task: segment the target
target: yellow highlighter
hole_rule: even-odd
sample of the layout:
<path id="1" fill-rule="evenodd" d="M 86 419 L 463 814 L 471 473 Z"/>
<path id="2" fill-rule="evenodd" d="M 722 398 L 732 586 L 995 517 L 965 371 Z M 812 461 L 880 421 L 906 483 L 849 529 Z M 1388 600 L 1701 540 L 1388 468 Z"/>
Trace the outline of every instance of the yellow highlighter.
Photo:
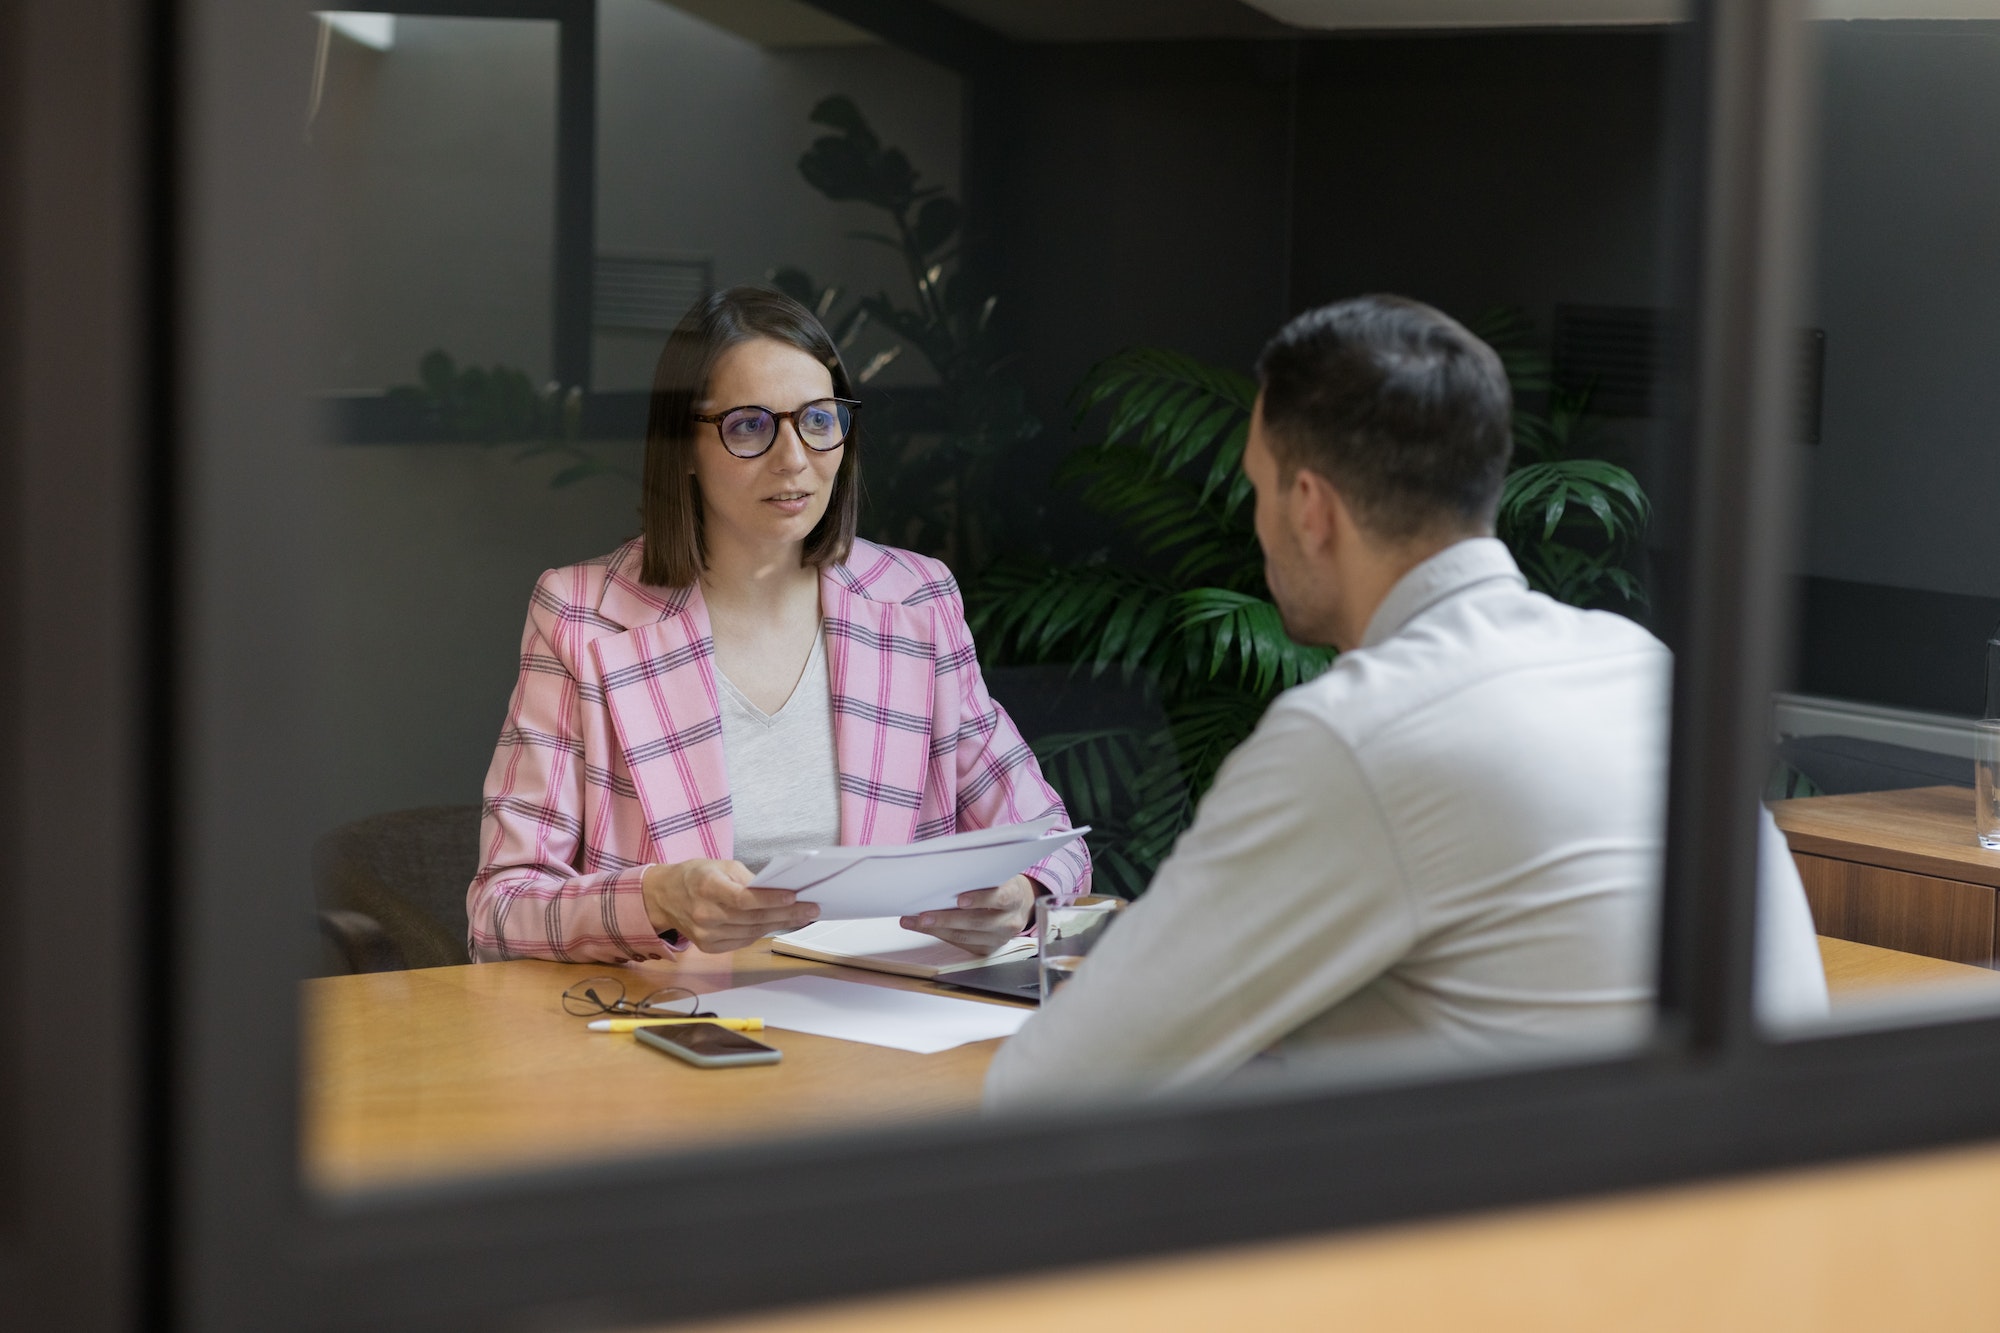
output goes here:
<path id="1" fill-rule="evenodd" d="M 617 1018 L 595 1020 L 587 1024 L 588 1030 L 595 1032 L 629 1033 L 641 1028 L 705 1023 L 740 1032 L 756 1032 L 765 1029 L 762 1018 L 680 1018 L 649 1019 Z"/>

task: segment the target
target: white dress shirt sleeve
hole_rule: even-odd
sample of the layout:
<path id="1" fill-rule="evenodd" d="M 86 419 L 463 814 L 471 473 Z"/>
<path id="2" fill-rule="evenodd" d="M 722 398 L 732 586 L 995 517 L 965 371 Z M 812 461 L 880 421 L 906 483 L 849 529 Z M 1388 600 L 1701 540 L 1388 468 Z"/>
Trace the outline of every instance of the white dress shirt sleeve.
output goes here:
<path id="1" fill-rule="evenodd" d="M 1768 810 L 1760 805 L 1759 865 L 1754 988 L 1756 1015 L 1762 1023 L 1780 1030 L 1826 1019 L 1830 1014 L 1829 994 L 1810 908 L 1798 870 L 1786 840 Z"/>
<path id="2" fill-rule="evenodd" d="M 1418 930 L 1393 838 L 1349 748 L 1322 721 L 1281 699 L 1225 764 L 1188 829 L 1142 899 L 1125 910 L 1076 976 L 1002 1049 L 987 1075 L 988 1107 L 1023 1108 L 1082 1097 L 1164 1090 L 1210 1080 L 1237 1067 L 1281 1036 L 1367 984 L 1408 950 Z"/>

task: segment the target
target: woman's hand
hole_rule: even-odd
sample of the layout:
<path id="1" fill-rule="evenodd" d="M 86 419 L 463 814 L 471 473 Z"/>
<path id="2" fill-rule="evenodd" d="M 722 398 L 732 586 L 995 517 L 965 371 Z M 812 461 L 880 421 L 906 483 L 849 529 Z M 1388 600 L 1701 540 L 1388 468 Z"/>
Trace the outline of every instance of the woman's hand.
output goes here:
<path id="1" fill-rule="evenodd" d="M 672 929 L 705 953 L 721 953 L 741 948 L 765 936 L 801 927 L 819 918 L 818 904 L 797 902 L 794 891 L 748 887 L 754 876 L 739 860 L 693 859 L 679 863 L 648 865 L 641 882 L 648 918 L 659 933 Z"/>
<path id="2" fill-rule="evenodd" d="M 1036 892 L 1034 882 L 1025 875 L 1017 875 L 996 888 L 960 893 L 955 909 L 929 911 L 899 919 L 902 928 L 927 933 L 977 955 L 989 954 L 1023 931 L 1032 919 Z"/>

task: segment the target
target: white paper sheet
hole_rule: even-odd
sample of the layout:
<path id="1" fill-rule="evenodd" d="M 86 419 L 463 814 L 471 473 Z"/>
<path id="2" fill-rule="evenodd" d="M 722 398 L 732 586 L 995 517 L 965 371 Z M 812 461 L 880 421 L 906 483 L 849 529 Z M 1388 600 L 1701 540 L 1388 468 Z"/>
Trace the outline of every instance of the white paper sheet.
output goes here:
<path id="1" fill-rule="evenodd" d="M 1039 819 L 1019 824 L 994 826 L 912 843 L 875 846 L 834 846 L 780 856 L 770 862 L 752 883 L 754 887 L 802 888 L 827 874 L 827 868 L 864 855 L 889 857 L 909 855 L 933 855 L 965 849 L 1024 841 L 1053 831 L 1060 817 L 1051 813 Z"/>
<path id="2" fill-rule="evenodd" d="M 770 1027 L 927 1054 L 990 1038 L 1011 1036 L 1031 1016 L 1032 1010 L 813 976 L 800 976 L 702 995 L 701 1008 L 729 1016 L 758 1016 Z"/>
<path id="3" fill-rule="evenodd" d="M 1036 941 L 1032 936 L 1014 937 L 986 956 L 978 956 L 931 936 L 901 928 L 896 917 L 872 917 L 847 920 L 820 920 L 800 929 L 771 937 L 773 952 L 838 963 L 853 962 L 857 965 L 922 978 L 1035 953 Z"/>
<path id="4" fill-rule="evenodd" d="M 994 886 L 1027 869 L 1089 828 L 1054 830 L 1055 815 L 1040 820 L 899 845 L 829 847 L 775 860 L 756 877 L 754 886 L 797 890 L 799 900 L 819 903 L 823 921 L 892 916 L 954 906 L 957 893 Z"/>

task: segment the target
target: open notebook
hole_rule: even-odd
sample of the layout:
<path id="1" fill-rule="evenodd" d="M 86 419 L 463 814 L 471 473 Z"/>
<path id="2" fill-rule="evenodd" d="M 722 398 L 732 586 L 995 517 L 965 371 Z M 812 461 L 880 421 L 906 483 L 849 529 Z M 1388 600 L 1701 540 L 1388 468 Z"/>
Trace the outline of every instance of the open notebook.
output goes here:
<path id="1" fill-rule="evenodd" d="M 944 974 L 1034 955 L 1036 946 L 1033 936 L 1015 937 L 991 955 L 977 956 L 934 937 L 900 928 L 895 916 L 817 921 L 797 931 L 772 937 L 773 952 L 819 961 L 921 978 L 932 978 Z"/>

